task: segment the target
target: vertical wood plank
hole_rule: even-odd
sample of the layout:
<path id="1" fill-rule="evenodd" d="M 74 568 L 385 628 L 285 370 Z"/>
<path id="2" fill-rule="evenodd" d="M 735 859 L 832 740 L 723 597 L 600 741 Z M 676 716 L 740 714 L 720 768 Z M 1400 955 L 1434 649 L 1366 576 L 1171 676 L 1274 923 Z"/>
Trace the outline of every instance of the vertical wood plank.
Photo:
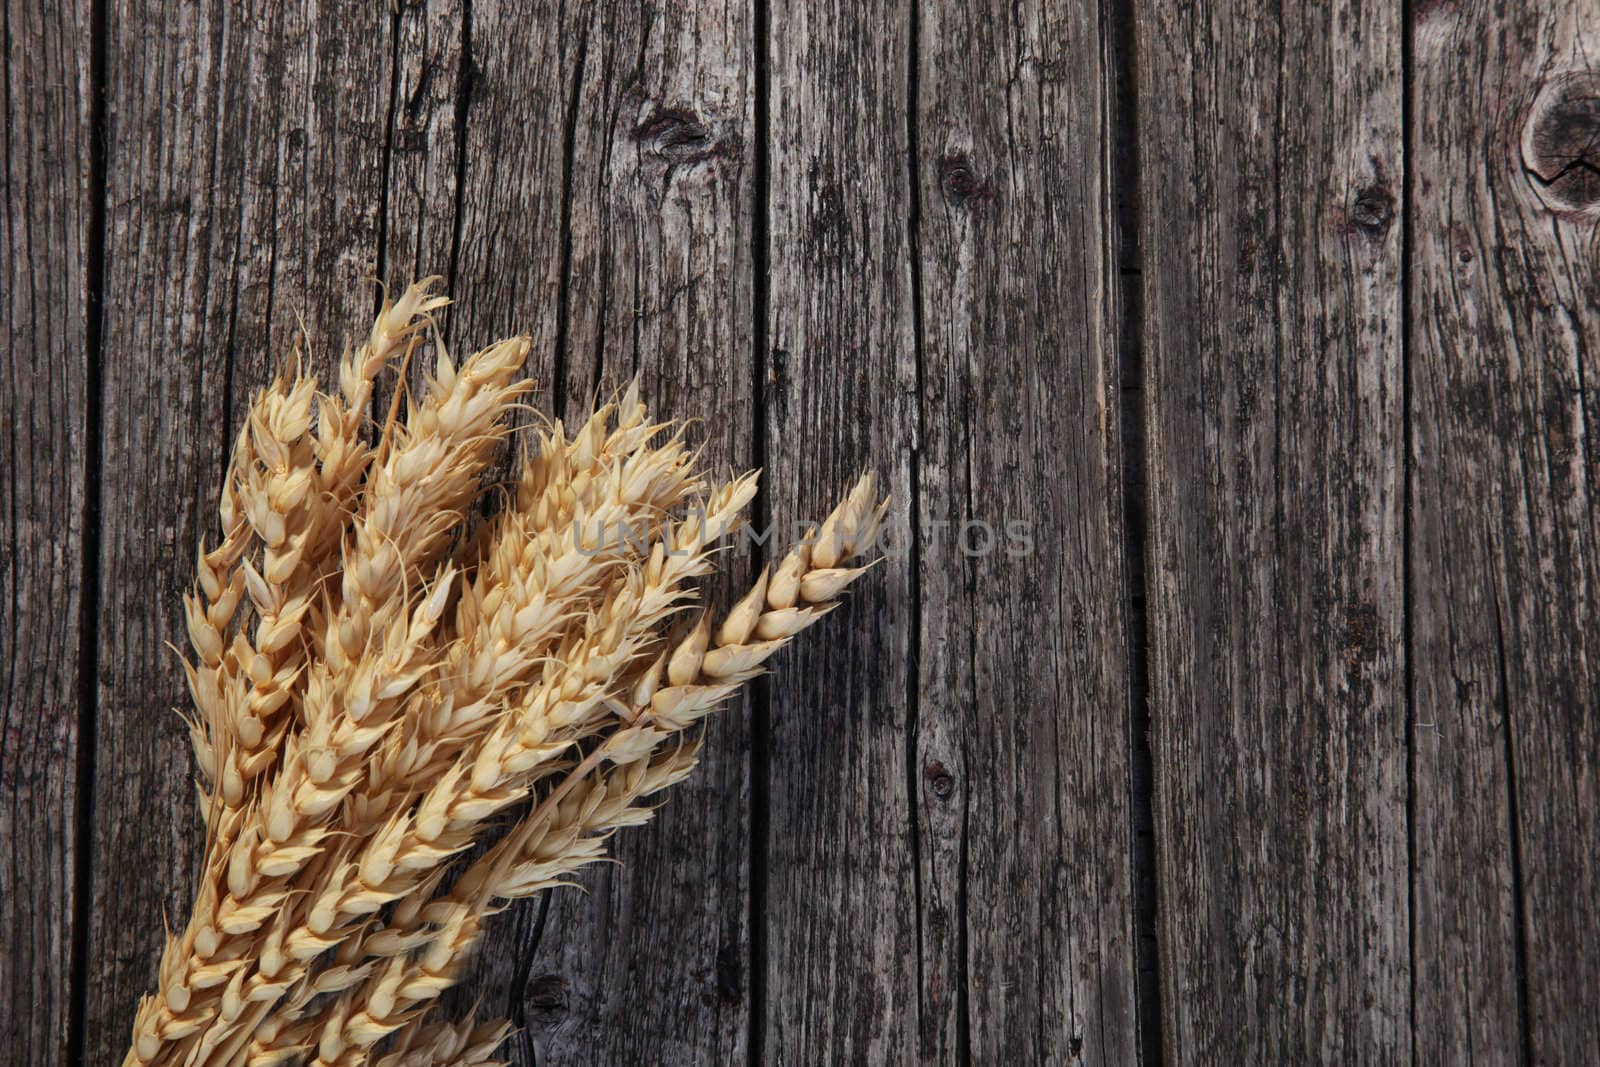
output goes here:
<path id="1" fill-rule="evenodd" d="M 466 82 L 457 116 L 461 146 L 458 234 L 451 270 L 456 306 L 451 313 L 451 338 L 464 350 L 518 332 L 532 337 L 528 373 L 542 386 L 534 402 L 547 403 L 563 337 L 567 176 L 565 148 L 573 116 L 570 101 L 582 57 L 589 46 L 589 5 L 569 5 L 553 0 L 524 4 L 494 0 L 474 0 L 465 26 L 465 51 L 459 58 Z"/>
<path id="2" fill-rule="evenodd" d="M 393 290 L 432 275 L 454 280 L 462 106 L 469 101 L 474 71 L 462 61 L 466 14 L 462 0 L 408 0 L 394 12 L 394 93 L 390 99 L 382 273 L 383 281 Z M 440 319 L 448 331 L 455 309 L 447 309 Z M 425 372 L 426 366 L 416 366 L 412 378 Z"/>
<path id="3" fill-rule="evenodd" d="M 1536 8 L 1465 2 L 1414 8 L 1413 260 L 1411 266 L 1412 592 L 1415 665 L 1414 771 L 1417 1055 L 1420 1061 L 1585 1062 L 1600 1050 L 1600 939 L 1591 915 L 1600 887 L 1600 788 L 1594 760 L 1600 748 L 1600 674 L 1595 661 L 1600 624 L 1600 530 L 1594 420 L 1600 412 L 1595 225 L 1600 216 L 1600 46 L 1591 5 L 1574 1 Z"/>
<path id="4" fill-rule="evenodd" d="M 233 427 L 251 392 L 264 385 L 303 321 L 311 334 L 308 354 L 321 374 L 332 370 L 341 341 L 365 330 L 372 310 L 390 72 L 390 16 L 371 4 L 164 5 L 118 2 L 108 14 L 108 146 L 100 654 L 86 1060 L 97 1064 L 120 1060 L 138 996 L 151 987 L 160 953 L 162 918 L 179 923 L 187 913 L 202 842 L 186 734 L 170 708 L 186 696 L 176 658 L 165 644 L 182 641 L 181 602 L 201 536 L 212 538 L 217 489 Z"/>
<path id="5" fill-rule="evenodd" d="M 815 4 L 770 6 L 766 38 L 769 90 L 767 279 L 762 417 L 769 510 L 779 537 L 793 538 L 796 523 L 819 520 L 862 467 L 873 464 L 897 496 L 890 522 L 909 544 L 918 383 L 909 226 L 911 203 L 908 141 L 910 6 L 900 2 L 866 6 L 828 0 Z M 918 921 L 908 758 L 915 575 L 904 552 L 889 560 L 783 664 L 771 685 L 768 715 L 757 726 L 757 769 L 766 771 L 756 862 L 765 864 L 765 892 L 757 907 L 765 993 L 755 1051 L 761 1063 L 903 1063 L 918 1056 Z"/>
<path id="6" fill-rule="evenodd" d="M 1401 292 L 1402 26 L 1395 6 L 1142 3 L 1136 15 L 1146 404 L 1149 444 L 1149 657 L 1165 1045 L 1172 1062 L 1396 1062 L 1410 1055 L 1402 517 L 1403 435 Z"/>
<path id="7" fill-rule="evenodd" d="M 1110 80 L 1098 4 L 966 2 L 922 7 L 916 106 L 922 349 L 920 481 L 922 630 L 914 775 L 921 871 L 920 1059 L 986 1063 L 1133 1063 L 1137 1057 L 1130 853 L 1127 635 L 1124 629 L 1118 373 L 1111 299 L 1116 285 L 1108 176 Z"/>
<path id="8" fill-rule="evenodd" d="M 743 471 L 752 467 L 752 172 L 754 59 L 750 4 L 601 5 L 591 25 L 576 93 L 570 163 L 566 348 L 562 367 L 565 408 L 577 418 L 593 398 L 640 374 L 643 392 L 660 417 L 701 420 L 693 432 L 708 471 Z M 699 768 L 673 792 L 651 825 L 615 838 L 617 864 L 594 868 L 581 879 L 587 893 L 559 891 L 550 897 L 538 936 L 519 947 L 522 1005 L 542 1062 L 720 1064 L 744 1061 L 749 1027 L 749 717 L 742 700 L 711 719 Z M 735 582 L 723 580 L 706 588 L 707 598 L 726 604 Z M 742 573 L 748 563 L 734 555 L 727 565 Z"/>
<path id="9" fill-rule="evenodd" d="M 396 106 L 395 192 L 422 188 L 414 239 L 399 224 L 390 243 L 395 271 L 414 261 L 419 271 L 448 273 L 454 305 L 447 313 L 447 333 L 453 347 L 464 353 L 502 336 L 521 333 L 533 339 L 526 372 L 538 386 L 530 402 L 547 410 L 565 336 L 566 235 L 569 131 L 575 116 L 571 99 L 590 33 L 588 6 L 545 0 L 531 4 L 476 0 L 461 8 L 461 28 L 453 43 L 432 7 L 402 11 L 401 85 L 428 88 L 416 113 L 408 107 L 421 88 L 402 89 Z M 515 907 L 502 916 L 473 963 L 472 976 L 441 1011 L 460 1017 L 475 1008 L 481 1016 L 510 1018 L 519 1028 L 501 1054 L 519 1067 L 537 1060 L 541 1024 L 563 1021 L 570 998 L 532 972 L 530 960 L 542 930 L 543 902 Z M 453 137 L 452 227 L 445 227 L 433 213 L 445 200 L 439 167 Z M 414 159 L 404 149 L 407 123 L 427 123 L 426 155 Z M 425 24 L 428 44 L 419 62 L 412 42 Z M 446 113 L 445 78 L 455 87 Z"/>
<path id="10" fill-rule="evenodd" d="M 750 10 L 742 7 L 604 5 L 541 10 L 532 18 L 519 7 L 479 3 L 471 6 L 468 96 L 455 334 L 463 345 L 509 330 L 533 334 L 537 405 L 554 414 L 581 419 L 594 396 L 640 374 L 645 395 L 660 416 L 704 419 L 705 461 L 711 469 L 747 469 L 752 444 L 750 178 L 753 66 Z M 618 866 L 593 869 L 579 879 L 588 892 L 559 891 L 508 916 L 476 965 L 489 1011 L 505 1012 L 522 1030 L 507 1049 L 513 1062 L 726 1062 L 743 1057 L 748 1025 L 748 714 L 741 704 L 715 719 L 702 765 L 649 827 L 617 838 Z"/>
<path id="11" fill-rule="evenodd" d="M 77 896 L 75 853 L 82 844 L 75 821 L 83 783 L 79 781 L 82 591 L 85 495 L 89 361 L 87 260 L 91 219 L 92 32 L 89 3 L 48 4 L 13 0 L 4 9 L 4 214 L 0 216 L 0 244 L 6 263 L 1 304 L 0 409 L 5 412 L 0 444 L 0 703 L 0 955 L 0 1046 L 20 1063 L 64 1063 L 67 1057 Z"/>

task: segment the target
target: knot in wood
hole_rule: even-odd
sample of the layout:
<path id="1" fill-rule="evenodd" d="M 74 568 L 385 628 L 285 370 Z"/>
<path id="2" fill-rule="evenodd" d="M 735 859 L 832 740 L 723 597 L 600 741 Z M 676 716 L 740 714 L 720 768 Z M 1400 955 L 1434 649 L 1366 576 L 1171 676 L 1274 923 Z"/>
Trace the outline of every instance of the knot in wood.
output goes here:
<path id="1" fill-rule="evenodd" d="M 1546 81 L 1534 99 L 1524 126 L 1522 141 L 1523 164 L 1528 177 L 1548 206 L 1554 210 L 1591 212 L 1600 209 L 1600 73 L 1589 71 L 1569 72 Z"/>
<path id="2" fill-rule="evenodd" d="M 941 762 L 935 761 L 925 768 L 924 775 L 933 793 L 941 799 L 947 799 L 953 794 L 955 787 L 955 782 L 953 777 Z"/>
<path id="3" fill-rule="evenodd" d="M 693 112 L 679 108 L 669 108 L 656 111 L 642 121 L 634 130 L 634 138 L 649 151 L 673 163 L 695 163 L 709 158 L 717 152 L 717 141 L 710 128 Z"/>
<path id="4" fill-rule="evenodd" d="M 1357 232 L 1374 241 L 1382 241 L 1391 228 L 1395 215 L 1395 197 L 1387 182 L 1381 177 L 1358 191 L 1348 215 L 1350 224 Z"/>
<path id="5" fill-rule="evenodd" d="M 940 188 L 948 201 L 958 206 L 964 206 L 975 202 L 995 199 L 995 191 L 992 183 L 978 175 L 974 169 L 970 157 L 964 154 L 951 154 L 941 158 L 938 163 L 938 173 Z"/>
<path id="6" fill-rule="evenodd" d="M 810 178 L 809 254 L 812 260 L 819 263 L 839 259 L 848 247 L 851 229 L 842 185 L 824 179 L 814 166 Z"/>
<path id="7" fill-rule="evenodd" d="M 559 1021 L 566 1013 L 568 1006 L 567 983 L 559 974 L 544 974 L 530 979 L 524 989 L 524 1008 L 530 1020 L 549 1025 Z"/>

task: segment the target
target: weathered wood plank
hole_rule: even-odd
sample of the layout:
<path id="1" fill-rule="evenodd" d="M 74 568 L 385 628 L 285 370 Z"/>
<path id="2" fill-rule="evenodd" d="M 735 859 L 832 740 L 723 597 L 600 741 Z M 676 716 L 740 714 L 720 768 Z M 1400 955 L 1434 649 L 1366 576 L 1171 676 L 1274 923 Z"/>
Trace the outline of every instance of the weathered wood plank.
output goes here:
<path id="1" fill-rule="evenodd" d="M 1127 658 L 1123 603 L 1118 370 L 1112 297 L 1116 283 L 1108 171 L 1111 82 L 1097 3 L 1020 3 L 999 18 L 992 3 L 968 2 L 923 7 L 917 87 L 922 362 L 918 509 L 923 527 L 950 520 L 942 535 L 923 538 L 918 573 L 922 613 L 915 777 L 922 872 L 920 1058 L 944 1063 L 1133 1063 L 1137 1058 L 1130 854 Z"/>
<path id="2" fill-rule="evenodd" d="M 408 7 L 402 11 L 400 72 L 403 87 L 397 100 L 392 200 L 397 212 L 417 210 L 415 219 L 392 215 L 391 280 L 400 281 L 403 270 L 447 274 L 456 304 L 446 315 L 447 337 L 462 354 L 509 334 L 529 334 L 533 343 L 526 373 L 539 385 L 530 402 L 547 409 L 564 333 L 565 143 L 573 85 L 587 42 L 587 17 L 554 0 L 528 4 L 477 0 L 459 9 L 459 30 L 453 37 L 442 12 Z M 543 1018 L 542 1005 L 554 999 L 531 971 L 524 946 L 538 940 L 542 908 L 538 904 L 516 908 L 502 917 L 473 963 L 472 977 L 441 1011 L 460 1017 L 475 1006 L 482 1017 L 507 1017 L 522 1027 L 503 1052 L 518 1067 L 534 1062 L 537 1052 L 533 1027 Z M 427 131 L 423 148 L 410 148 L 408 128 Z M 435 215 L 450 200 L 448 221 Z M 449 171 L 442 170 L 446 152 L 454 152 Z"/>
<path id="3" fill-rule="evenodd" d="M 1600 476 L 1592 421 L 1600 411 L 1600 317 L 1596 316 L 1595 222 L 1600 218 L 1600 80 L 1593 6 L 1575 1 L 1538 7 L 1461 3 L 1421 5 L 1414 10 L 1413 259 L 1411 272 L 1412 578 L 1415 696 L 1414 747 L 1416 1035 L 1419 1061 L 1592 1062 L 1600 1048 L 1600 938 L 1591 914 L 1600 892 L 1600 778 L 1600 674 L 1595 661 L 1600 630 Z"/>
<path id="4" fill-rule="evenodd" d="M 86 417 L 90 376 L 87 263 L 92 219 L 90 137 L 93 92 L 89 3 L 46 4 L 14 1 L 6 4 L 3 96 L 5 159 L 0 239 L 6 266 L 0 304 L 0 403 L 6 429 L 0 436 L 0 602 L 0 919 L 0 1046 L 20 1063 L 65 1063 L 68 1050 L 75 915 L 80 700 L 80 640 L 85 498 Z"/>
<path id="5" fill-rule="evenodd" d="M 455 118 L 465 122 L 460 170 L 458 245 L 451 265 L 453 294 L 460 303 L 452 312 L 450 336 L 458 348 L 469 349 L 518 332 L 532 336 L 529 373 L 541 386 L 533 401 L 545 405 L 556 366 L 564 313 L 565 144 L 573 82 L 587 47 L 588 16 L 554 0 L 529 4 L 474 0 L 464 36 L 466 51 L 454 59 L 465 70 L 465 100 Z M 436 263 L 431 249 L 424 249 L 418 263 Z"/>
<path id="6" fill-rule="evenodd" d="M 590 24 L 576 95 L 570 168 L 568 308 L 563 387 L 566 411 L 577 416 L 598 389 L 608 391 L 638 373 L 644 394 L 660 416 L 703 420 L 695 430 L 708 470 L 727 472 L 752 467 L 752 172 L 754 61 L 752 6 L 737 4 L 599 5 Z M 744 1061 L 749 1027 L 750 755 L 748 705 L 742 700 L 710 721 L 700 767 L 672 793 L 653 824 L 615 839 L 616 866 L 596 867 L 581 880 L 588 893 L 558 892 L 549 899 L 540 937 L 518 946 L 531 1036 L 544 1063 L 731 1063 Z M 734 581 L 708 586 L 708 598 L 726 604 Z"/>
<path id="7" fill-rule="evenodd" d="M 909 99 L 910 7 L 905 2 L 866 6 L 829 2 L 771 7 L 766 39 L 769 86 L 767 263 L 770 288 L 762 330 L 764 448 L 771 518 L 785 540 L 802 520 L 818 521 L 864 465 L 873 465 L 897 495 L 891 520 L 903 547 L 909 543 L 918 388 L 910 235 Z M 769 712 L 757 723 L 758 827 L 756 863 L 766 865 L 765 895 L 758 903 L 756 938 L 765 948 L 755 1053 L 761 1063 L 881 1063 L 910 1061 L 918 1055 L 918 917 L 909 742 L 916 579 L 908 553 L 889 560 L 783 664 L 771 686 Z"/>
<path id="8" fill-rule="evenodd" d="M 390 16 L 371 4 L 166 6 L 118 2 L 108 16 L 108 149 L 100 662 L 86 1059 L 94 1064 L 119 1061 L 137 998 L 151 986 L 160 952 L 162 917 L 178 923 L 187 914 L 201 843 L 185 732 L 169 708 L 186 697 L 176 659 L 165 644 L 184 640 L 180 598 L 193 574 L 195 545 L 213 536 L 215 500 L 233 425 L 252 391 L 265 383 L 303 321 L 311 331 L 310 357 L 321 372 L 331 370 L 340 341 L 363 331 L 372 310 L 385 125 L 390 84 Z"/>
<path id="9" fill-rule="evenodd" d="M 471 11 L 468 100 L 454 336 L 465 345 L 508 330 L 533 334 L 539 406 L 580 418 L 595 394 L 640 373 L 646 394 L 661 414 L 707 417 L 706 459 L 723 470 L 749 467 L 752 435 L 750 181 L 744 146 L 751 140 L 753 59 L 749 10 L 651 9 L 612 5 L 529 17 L 520 8 L 476 4 Z M 515 1064 L 550 1056 L 562 1062 L 723 1062 L 742 1057 L 747 1032 L 748 798 L 748 717 L 741 704 L 717 721 L 701 768 L 652 827 L 617 840 L 618 867 L 598 868 L 583 877 L 588 894 L 558 893 L 509 915 L 475 967 L 487 1012 L 503 1012 L 523 1029 L 508 1050 Z"/>
<path id="10" fill-rule="evenodd" d="M 1400 195 L 1402 97 L 1399 7 L 1335 5 L 1141 4 L 1136 15 L 1144 342 L 1150 490 L 1148 565 L 1152 742 L 1155 773 L 1164 1042 L 1171 1062 L 1394 1062 L 1410 1055 L 1402 517 L 1403 438 Z"/>
<path id="11" fill-rule="evenodd" d="M 409 0 L 394 14 L 394 93 L 390 105 L 382 273 L 383 281 L 393 289 L 436 274 L 449 281 L 454 270 L 462 102 L 469 98 L 472 70 L 462 66 L 465 16 L 462 0 Z M 446 310 L 440 318 L 447 331 L 455 311 Z M 417 366 L 412 379 L 425 372 L 426 366 Z"/>

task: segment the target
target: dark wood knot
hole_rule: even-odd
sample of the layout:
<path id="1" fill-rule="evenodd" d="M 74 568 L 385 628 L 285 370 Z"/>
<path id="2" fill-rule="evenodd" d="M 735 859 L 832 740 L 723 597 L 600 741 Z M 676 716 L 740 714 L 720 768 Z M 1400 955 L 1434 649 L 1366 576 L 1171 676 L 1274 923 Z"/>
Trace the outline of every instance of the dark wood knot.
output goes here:
<path id="1" fill-rule="evenodd" d="M 710 158 L 718 153 L 718 141 L 710 128 L 693 112 L 682 108 L 669 108 L 655 111 L 635 127 L 634 137 L 646 150 L 672 163 L 693 164 Z"/>
<path id="2" fill-rule="evenodd" d="M 1522 155 L 1525 172 L 1546 204 L 1553 210 L 1591 212 L 1600 208 L 1600 72 L 1574 71 L 1546 80 L 1530 106 L 1522 136 Z"/>
<path id="3" fill-rule="evenodd" d="M 1358 191 L 1348 213 L 1350 225 L 1357 232 L 1375 242 L 1381 242 L 1388 234 L 1395 218 L 1395 197 L 1386 179 L 1380 175 L 1374 182 L 1365 186 Z"/>
<path id="4" fill-rule="evenodd" d="M 970 157 L 965 154 L 958 153 L 942 156 L 938 162 L 938 175 L 940 187 L 947 201 L 958 206 L 965 206 L 978 202 L 994 200 L 996 191 L 992 182 L 981 177 L 974 168 Z"/>
<path id="5" fill-rule="evenodd" d="M 955 779 L 940 761 L 935 761 L 925 768 L 924 775 L 932 792 L 941 799 L 947 799 L 953 794 L 955 787 Z"/>
<path id="6" fill-rule="evenodd" d="M 851 230 L 849 216 L 844 197 L 843 187 L 838 183 L 824 180 L 814 168 L 810 178 L 809 252 L 813 260 L 819 262 L 839 259 L 849 245 Z"/>
<path id="7" fill-rule="evenodd" d="M 568 1008 L 568 987 L 564 979 L 558 974 L 545 974 L 530 978 L 524 989 L 524 1007 L 527 1019 L 531 1022 L 552 1025 L 565 1016 Z"/>

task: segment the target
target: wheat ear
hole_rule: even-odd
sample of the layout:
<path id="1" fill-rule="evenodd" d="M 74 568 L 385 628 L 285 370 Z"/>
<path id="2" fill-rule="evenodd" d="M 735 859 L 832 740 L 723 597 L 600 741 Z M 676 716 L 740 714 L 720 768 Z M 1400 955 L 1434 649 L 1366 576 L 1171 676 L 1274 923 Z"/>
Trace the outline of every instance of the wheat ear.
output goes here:
<path id="1" fill-rule="evenodd" d="M 687 777 L 695 763 L 700 743 L 683 735 L 758 672 L 770 656 L 836 606 L 841 592 L 866 569 L 839 566 L 873 544 L 889 502 L 876 503 L 873 477 L 867 473 L 809 542 L 796 547 L 770 577 L 765 570 L 754 586 L 713 628 L 705 617 L 683 640 L 634 678 L 620 728 L 564 776 L 520 825 L 469 868 L 448 895 L 423 907 L 403 906 L 396 916 L 415 915 L 414 932 L 395 930 L 367 940 L 368 949 L 404 952 L 379 968 L 352 969 L 362 980 L 322 1021 L 315 1067 L 350 1067 L 367 1062 L 371 1046 L 414 1019 L 457 981 L 496 901 L 526 897 L 559 884 L 581 867 L 604 856 L 606 839 L 621 827 L 645 823 L 653 812 L 637 802 Z"/>
<path id="2" fill-rule="evenodd" d="M 506 429 L 506 414 L 526 386 L 512 381 L 527 353 L 527 341 L 518 339 L 483 350 L 457 370 L 442 351 L 424 402 L 411 408 L 405 424 L 388 426 L 362 492 L 363 505 L 345 545 L 341 605 L 330 616 L 322 654 L 307 683 L 304 730 L 292 738 L 280 772 L 262 794 L 261 817 L 230 865 L 227 904 L 251 910 L 235 936 L 253 938 L 258 958 L 232 973 L 214 1022 L 201 1040 L 201 1048 L 220 1048 L 244 1017 L 252 1018 L 296 978 L 300 956 L 321 950 L 259 943 L 262 926 L 279 910 L 292 877 L 319 853 L 327 832 L 326 819 L 361 780 L 367 754 L 392 726 L 407 694 L 434 666 L 436 649 L 430 640 L 444 609 L 452 572 L 447 564 L 409 619 L 401 613 L 410 599 L 404 592 L 440 556 Z"/>
<path id="3" fill-rule="evenodd" d="M 345 943 L 334 965 L 300 990 L 259 1035 L 248 1061 L 270 1063 L 269 1054 L 284 1054 L 284 1025 L 300 1017 L 310 997 L 339 990 L 362 977 L 345 960 L 363 956 L 361 926 L 382 906 L 418 890 L 445 860 L 470 845 L 491 816 L 527 796 L 535 772 L 611 719 L 607 701 L 630 662 L 653 641 L 658 625 L 681 605 L 687 582 L 708 572 L 714 540 L 732 528 L 756 491 L 753 475 L 717 488 L 702 507 L 672 528 L 643 564 L 614 576 L 581 635 L 545 664 L 544 679 L 506 707 L 491 730 L 472 745 L 419 799 L 376 833 L 362 841 L 350 860 L 320 878 L 300 905 L 284 913 L 306 929 L 283 935 L 285 941 L 314 947 Z M 305 1038 L 301 1029 L 289 1035 L 290 1046 Z"/>
<path id="4" fill-rule="evenodd" d="M 402 728 L 388 736 L 360 796 L 353 797 L 346 829 L 357 835 L 374 832 L 405 803 L 414 784 L 431 782 L 447 770 L 466 743 L 488 728 L 508 694 L 526 683 L 543 658 L 555 651 L 564 625 L 593 607 L 602 576 L 623 554 L 625 539 L 616 531 L 648 527 L 696 488 L 680 438 L 655 446 L 621 426 L 596 456 L 563 441 L 558 430 L 546 441 L 544 452 L 558 454 L 561 471 L 541 492 L 497 516 L 482 558 L 466 583 L 456 606 L 452 640 L 432 681 L 416 693 Z M 589 425 L 604 425 L 605 409 Z"/>
<path id="5" fill-rule="evenodd" d="M 510 1024 L 503 1021 L 475 1024 L 469 1019 L 458 1023 L 436 1023 L 424 1026 L 420 1024 L 404 1026 L 396 1035 L 393 1047 L 376 1061 L 375 1067 L 506 1067 L 505 1063 L 495 1058 L 495 1053 L 510 1034 Z"/>
<path id="6" fill-rule="evenodd" d="M 197 764 L 211 792 L 202 792 L 202 810 L 214 835 L 230 840 L 250 782 L 268 768 L 282 734 L 283 710 L 300 667 L 299 630 L 313 591 L 293 583 L 299 556 L 284 556 L 303 545 L 304 519 L 315 476 L 315 462 L 309 438 L 315 382 L 296 373 L 292 382 L 281 375 L 253 400 L 235 445 L 218 512 L 227 531 L 218 549 L 200 552 L 196 589 L 184 600 L 193 661 L 184 664 L 197 715 L 189 724 Z M 259 621 L 253 635 L 247 635 L 240 612 L 246 593 Z M 263 564 L 252 564 L 248 551 L 257 543 L 266 546 Z"/>
<path id="7" fill-rule="evenodd" d="M 424 596 L 406 596 L 406 588 L 423 589 L 418 571 L 440 552 L 505 429 L 505 415 L 525 387 L 512 381 L 526 355 L 527 342 L 520 339 L 486 348 L 457 372 L 444 353 L 427 396 L 405 427 L 389 426 L 361 493 L 362 505 L 343 550 L 342 603 L 327 612 L 328 624 L 306 684 L 304 730 L 289 737 L 277 776 L 269 781 L 226 856 L 209 859 L 186 933 L 169 940 L 161 970 L 161 989 L 140 1005 L 128 1064 L 156 1062 L 176 1043 L 209 1029 L 202 1050 L 223 1039 L 251 996 L 266 995 L 276 981 L 271 974 L 251 974 L 249 990 L 242 984 L 253 963 L 249 944 L 285 898 L 287 880 L 315 856 L 326 833 L 325 818 L 347 795 L 366 753 L 388 731 L 394 707 L 431 666 L 431 636 L 442 614 L 453 571 L 446 564 Z"/>
<path id="8" fill-rule="evenodd" d="M 377 374 L 418 338 L 434 311 L 448 301 L 429 292 L 430 281 L 410 287 L 397 302 L 386 300 L 364 345 L 341 360 L 339 395 L 316 397 L 316 380 L 306 374 L 298 346 L 291 361 L 292 375 L 281 373 L 253 400 L 237 440 L 218 510 L 226 536 L 217 549 L 199 554 L 196 589 L 184 602 L 194 662 L 184 664 L 198 715 L 189 725 L 197 763 L 212 792 L 202 789 L 201 807 L 215 840 L 224 845 L 234 837 L 249 783 L 272 767 L 287 724 L 285 716 L 303 672 L 308 615 L 314 615 L 314 597 L 339 565 L 338 549 L 348 510 L 370 456 L 360 436 Z M 228 641 L 242 593 L 247 590 L 257 619 L 252 640 L 240 629 Z M 261 561 L 253 566 L 245 553 L 252 539 L 263 547 Z M 320 400 L 316 432 L 311 432 L 313 400 Z"/>

